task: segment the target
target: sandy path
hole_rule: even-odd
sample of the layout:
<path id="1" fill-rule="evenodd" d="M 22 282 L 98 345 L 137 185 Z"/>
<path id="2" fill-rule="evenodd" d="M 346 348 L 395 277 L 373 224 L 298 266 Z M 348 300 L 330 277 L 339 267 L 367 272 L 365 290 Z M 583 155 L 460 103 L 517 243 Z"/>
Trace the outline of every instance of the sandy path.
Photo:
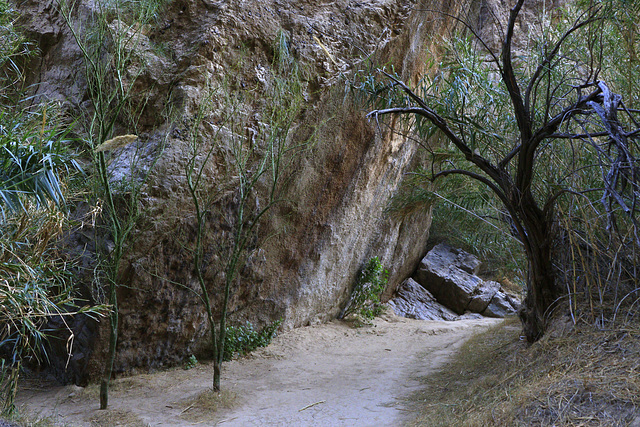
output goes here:
<path id="1" fill-rule="evenodd" d="M 227 363 L 224 367 L 222 388 L 228 391 L 223 400 L 233 402 L 232 408 L 221 407 L 215 412 L 202 408 L 200 403 L 192 406 L 195 397 L 211 386 L 211 366 L 203 364 L 189 370 L 178 369 L 154 374 L 142 375 L 116 380 L 112 386 L 109 411 L 98 411 L 98 388 L 58 387 L 42 384 L 28 383 L 19 396 L 19 403 L 29 411 L 69 426 L 94 425 L 186 426 L 190 425 L 253 426 L 398 426 L 412 417 L 406 398 L 420 387 L 419 378 L 442 366 L 467 338 L 480 330 L 498 322 L 494 319 L 468 320 L 453 322 L 434 322 L 389 317 L 377 320 L 374 327 L 354 329 L 340 322 L 297 329 L 280 335 L 270 346 L 254 353 L 251 357 Z"/>

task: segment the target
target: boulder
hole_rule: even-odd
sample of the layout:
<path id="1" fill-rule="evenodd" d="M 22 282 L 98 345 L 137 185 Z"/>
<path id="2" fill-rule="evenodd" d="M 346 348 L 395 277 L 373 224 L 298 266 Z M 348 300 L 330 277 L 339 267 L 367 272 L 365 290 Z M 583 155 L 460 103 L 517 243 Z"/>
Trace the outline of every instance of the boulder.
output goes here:
<path id="1" fill-rule="evenodd" d="M 457 320 L 473 320 L 482 319 L 483 317 L 482 315 L 478 313 L 474 313 L 469 311 L 468 310 L 465 314 L 458 316 Z"/>
<path id="2" fill-rule="evenodd" d="M 519 298 L 517 296 L 505 292 L 506 296 L 507 299 L 510 305 L 514 308 L 515 312 L 519 311 L 521 306 L 521 302 Z"/>
<path id="3" fill-rule="evenodd" d="M 413 276 L 416 282 L 430 292 L 439 303 L 449 308 L 459 315 L 464 315 L 465 312 L 478 313 L 490 317 L 503 317 L 510 314 L 516 313 L 520 305 L 518 298 L 503 291 L 499 282 L 493 281 L 485 281 L 476 275 L 482 264 L 476 257 L 460 249 L 456 249 L 442 242 L 434 247 L 423 259 Z"/>
<path id="4" fill-rule="evenodd" d="M 478 285 L 474 292 L 467 308 L 470 311 L 476 313 L 482 313 L 488 307 L 494 296 L 500 289 L 501 287 L 500 283 L 493 281 L 484 281 Z"/>
<path id="5" fill-rule="evenodd" d="M 513 296 L 508 296 L 504 291 L 499 290 L 493 297 L 487 307 L 482 313 L 484 316 L 501 318 L 511 314 L 516 314 L 518 307 L 513 306 L 510 300 L 514 298 Z"/>
<path id="6" fill-rule="evenodd" d="M 396 315 L 404 317 L 422 320 L 457 320 L 458 316 L 451 310 L 436 301 L 432 294 L 421 286 L 414 280 L 410 278 L 403 282 L 396 292 L 394 296 L 389 302 L 389 306 L 392 307 Z"/>
<path id="7" fill-rule="evenodd" d="M 417 282 L 434 295 L 438 302 L 448 307 L 458 314 L 464 314 L 472 299 L 478 293 L 477 289 L 484 281 L 473 273 L 478 271 L 481 264 L 476 257 L 462 250 L 453 248 L 444 242 L 434 247 L 423 259 L 413 277 Z"/>
<path id="8" fill-rule="evenodd" d="M 471 254 L 459 249 L 454 249 L 455 252 L 457 252 L 457 256 L 455 260 L 455 264 L 459 268 L 468 273 L 473 275 L 477 275 L 479 273 L 482 266 L 482 262 L 478 258 Z"/>

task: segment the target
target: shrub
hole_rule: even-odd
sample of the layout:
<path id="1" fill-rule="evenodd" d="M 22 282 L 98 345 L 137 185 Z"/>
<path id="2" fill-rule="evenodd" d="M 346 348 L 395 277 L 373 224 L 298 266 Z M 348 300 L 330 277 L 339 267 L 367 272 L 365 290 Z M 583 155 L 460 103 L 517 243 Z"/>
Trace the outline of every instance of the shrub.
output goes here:
<path id="1" fill-rule="evenodd" d="M 12 111 L 0 107 L 0 212 L 3 218 L 6 213 L 27 212 L 26 199 L 35 202 L 37 208 L 45 208 L 51 201 L 60 207 L 64 202 L 62 175 L 81 169 L 69 149 L 69 128 L 55 123 L 51 109 L 48 114 L 46 106 L 38 111 L 25 111 L 17 107 Z"/>
<path id="2" fill-rule="evenodd" d="M 359 277 L 348 304 L 340 317 L 344 318 L 350 315 L 354 315 L 358 318 L 366 323 L 378 316 L 382 311 L 380 296 L 385 289 L 388 281 L 389 272 L 383 266 L 378 257 L 374 257 L 369 260 L 361 271 Z"/>
<path id="3" fill-rule="evenodd" d="M 45 345 L 49 332 L 47 324 L 50 318 L 61 316 L 63 319 L 80 312 L 92 315 L 104 313 L 104 307 L 80 307 L 71 282 L 69 270 L 72 264 L 62 258 L 56 249 L 55 242 L 65 230 L 66 216 L 60 212 L 30 209 L 29 212 L 14 216 L 3 222 L 0 231 L 0 292 L 0 410 L 4 415 L 13 411 L 18 378 L 24 361 L 39 363 L 47 359 Z"/>
<path id="4" fill-rule="evenodd" d="M 229 326 L 226 330 L 224 352 L 224 361 L 229 361 L 236 355 L 245 355 L 261 347 L 266 347 L 276 335 L 277 330 L 281 324 L 282 320 L 277 320 L 266 326 L 259 332 L 255 330 L 253 325 L 248 321 L 245 325 L 235 326 Z"/>
<path id="5" fill-rule="evenodd" d="M 15 24 L 19 17 L 19 11 L 7 0 L 0 0 L 0 104 L 15 102 L 14 95 L 21 90 L 24 83 L 24 75 L 22 71 L 24 60 L 33 54 L 34 50 L 34 44 L 28 41 L 22 32 L 17 28 Z"/>
<path id="6" fill-rule="evenodd" d="M 194 368 L 198 364 L 197 357 L 196 359 L 195 355 L 191 355 L 187 360 L 184 365 L 184 369 L 187 370 Z"/>
<path id="7" fill-rule="evenodd" d="M 68 148 L 70 127 L 64 123 L 58 108 L 51 104 L 29 105 L 32 101 L 21 92 L 23 77 L 19 59 L 29 54 L 27 41 L 13 24 L 17 18 L 17 12 L 4 0 L 0 0 L 0 80 L 0 411 L 3 416 L 13 412 L 18 379 L 25 362 L 37 364 L 47 360 L 45 345 L 50 332 L 47 322 L 54 317 L 66 318 L 78 313 L 102 314 L 105 307 L 80 307 L 70 279 L 71 263 L 58 253 L 55 242 L 68 229 L 69 221 L 63 208 L 70 178 L 80 169 L 74 155 Z"/>

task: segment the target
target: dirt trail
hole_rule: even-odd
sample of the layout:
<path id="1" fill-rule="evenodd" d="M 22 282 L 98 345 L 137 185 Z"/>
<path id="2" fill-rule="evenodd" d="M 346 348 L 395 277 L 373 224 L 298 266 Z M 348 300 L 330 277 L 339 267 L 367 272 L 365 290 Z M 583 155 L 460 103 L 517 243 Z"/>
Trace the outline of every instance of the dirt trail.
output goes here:
<path id="1" fill-rule="evenodd" d="M 223 394 L 216 412 L 209 408 L 217 402 L 195 399 L 211 386 L 211 365 L 201 364 L 190 370 L 179 369 L 115 380 L 111 390 L 109 411 L 98 411 L 98 387 L 54 387 L 45 384 L 27 383 L 19 395 L 19 403 L 30 413 L 37 413 L 57 423 L 73 426 L 94 425 L 186 426 L 190 425 L 253 426 L 398 426 L 412 418 L 406 398 L 420 387 L 419 379 L 442 366 L 471 335 L 500 321 L 493 319 L 467 320 L 452 322 L 419 321 L 392 316 L 376 320 L 375 326 L 356 329 L 340 322 L 297 329 L 282 334 L 268 347 L 253 353 L 250 357 L 225 364 L 223 374 Z"/>

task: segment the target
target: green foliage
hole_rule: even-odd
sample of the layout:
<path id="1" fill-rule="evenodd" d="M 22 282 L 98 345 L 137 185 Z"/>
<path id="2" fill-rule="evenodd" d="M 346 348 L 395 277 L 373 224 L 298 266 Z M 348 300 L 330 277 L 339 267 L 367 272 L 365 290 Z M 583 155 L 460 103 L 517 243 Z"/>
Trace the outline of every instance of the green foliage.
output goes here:
<path id="1" fill-rule="evenodd" d="M 224 361 L 228 361 L 237 355 L 245 355 L 259 348 L 268 346 L 277 333 L 277 331 L 281 324 L 282 320 L 277 320 L 266 326 L 259 331 L 255 330 L 253 325 L 248 321 L 245 325 L 235 326 L 227 326 L 224 347 Z"/>
<path id="2" fill-rule="evenodd" d="M 22 71 L 22 64 L 21 60 L 27 58 L 33 54 L 33 43 L 29 42 L 21 31 L 17 28 L 16 23 L 19 13 L 8 0 L 0 0 L 0 104 L 11 103 L 16 102 L 12 95 L 14 95 L 20 91 L 24 82 L 24 75 Z"/>
<path id="3" fill-rule="evenodd" d="M 115 358 L 119 317 L 117 295 L 120 266 L 126 245 L 131 243 L 132 232 L 139 217 L 138 202 L 141 187 L 150 173 L 153 163 L 147 167 L 141 178 L 129 177 L 129 184 L 121 181 L 114 184 L 107 160 L 113 153 L 94 149 L 100 145 L 113 139 L 116 124 L 126 128 L 128 134 L 138 134 L 138 120 L 145 105 L 146 92 L 134 90 L 138 78 L 144 70 L 144 64 L 139 64 L 137 57 L 142 31 L 156 16 L 166 1 L 160 0 L 100 0 L 95 3 L 91 16 L 85 21 L 77 20 L 74 10 L 76 0 L 64 0 L 59 2 L 59 9 L 83 55 L 89 99 L 93 107 L 85 110 L 85 115 L 78 121 L 83 127 L 87 147 L 94 156 L 93 161 L 94 171 L 92 189 L 94 197 L 104 201 L 102 229 L 96 244 L 98 251 L 102 283 L 109 304 L 112 308 L 110 319 L 109 351 L 102 380 L 100 394 L 100 407 L 105 410 L 108 405 L 108 388 Z M 137 160 L 135 155 L 130 164 L 131 171 L 135 168 Z M 116 197 L 118 189 L 128 191 L 120 198 Z M 106 243 L 108 236 L 114 247 Z"/>
<path id="4" fill-rule="evenodd" d="M 304 108 L 306 86 L 300 68 L 290 54 L 289 41 L 285 33 L 280 32 L 274 46 L 274 62 L 259 83 L 259 88 L 240 89 L 229 76 L 221 82 L 209 82 L 196 114 L 190 121 L 189 143 L 191 148 L 185 169 L 186 180 L 193 204 L 195 236 L 186 246 L 191 253 L 199 290 L 198 294 L 204 304 L 209 322 L 214 363 L 213 389 L 220 390 L 220 367 L 223 361 L 227 327 L 226 320 L 230 296 L 250 256 L 256 253 L 267 236 L 260 234 L 260 226 L 276 205 L 283 203 L 288 184 L 298 170 L 296 166 L 301 154 L 311 146 L 315 134 L 300 142 L 294 135 L 295 124 Z M 219 274 L 213 287 L 204 280 L 208 262 L 216 263 Z M 206 244 L 205 239 L 210 239 L 210 223 L 224 227 L 223 238 L 217 238 L 215 243 Z M 214 316 L 212 295 L 219 295 L 220 316 Z M 219 174 L 214 181 L 209 175 L 210 167 Z M 202 132 L 205 123 L 210 130 L 207 135 Z M 254 97 L 258 89 L 262 95 L 258 100 Z M 217 288 L 221 291 L 216 294 L 210 288 Z M 243 67 L 240 60 L 237 67 Z"/>
<path id="5" fill-rule="evenodd" d="M 69 316 L 79 314 L 102 314 L 104 307 L 78 307 L 70 281 L 62 279 L 66 272 L 62 270 L 52 271 L 52 265 L 40 265 L 38 270 L 31 267 L 22 271 L 32 275 L 28 276 L 12 277 L 8 280 L 0 280 L 0 324 L 3 328 L 0 332 L 0 354 L 2 361 L 0 376 L 0 408 L 4 414 L 13 411 L 18 378 L 23 361 L 28 360 L 39 363 L 47 358 L 45 344 L 48 337 L 45 327 L 50 318 L 56 316 Z M 62 263 L 58 263 L 57 267 L 62 267 Z"/>
<path id="6" fill-rule="evenodd" d="M 523 283 L 526 276 L 526 263 L 520 243 L 509 224 L 509 216 L 490 191 L 485 186 L 458 176 L 452 176 L 445 180 L 431 183 L 429 170 L 420 167 L 406 176 L 399 190 L 392 198 L 386 211 L 390 215 L 400 219 L 413 215 L 432 213 L 432 221 L 430 232 L 430 245 L 445 241 L 454 246 L 459 247 L 480 257 L 488 268 L 484 273 L 489 274 L 499 280 L 504 277 Z M 434 158 L 429 159 L 435 163 Z"/>
<path id="7" fill-rule="evenodd" d="M 54 316 L 65 317 L 80 313 L 91 315 L 103 314 L 106 308 L 102 306 L 91 307 L 87 306 L 81 307 L 75 297 L 70 271 L 72 264 L 61 257 L 55 246 L 55 242 L 65 230 L 68 220 L 60 211 L 31 209 L 27 212 L 8 217 L 0 230 L 0 356 L 3 366 L 0 376 L 0 394 L 2 405 L 0 409 L 5 412 L 11 412 L 21 366 L 24 360 L 38 363 L 46 359 L 45 344 L 48 332 L 45 327 L 49 319 Z"/>
<path id="8" fill-rule="evenodd" d="M 0 415 L 5 416 L 12 414 L 15 410 L 15 397 L 17 393 L 18 382 L 21 366 L 21 360 L 11 366 L 3 357 L 0 361 L 0 398 L 2 402 L 0 406 Z"/>
<path id="9" fill-rule="evenodd" d="M 196 355 L 191 355 L 187 360 L 185 363 L 184 368 L 186 370 L 188 370 L 194 368 L 198 363 L 197 358 L 194 356 Z"/>
<path id="10" fill-rule="evenodd" d="M 459 247 L 479 257 L 486 266 L 483 271 L 483 275 L 489 275 L 496 280 L 506 278 L 521 284 L 525 281 L 527 264 L 519 241 L 507 224 L 507 218 L 504 214 L 499 217 L 501 210 L 493 205 L 491 199 L 488 204 L 483 200 L 454 196 L 448 198 L 438 192 L 440 198 L 434 207 L 432 224 L 430 230 L 429 245 L 444 241 L 455 247 Z"/>
<path id="11" fill-rule="evenodd" d="M 75 295 L 70 275 L 72 264 L 58 253 L 55 242 L 68 227 L 69 221 L 62 209 L 69 181 L 80 168 L 69 148 L 71 127 L 62 120 L 55 105 L 28 106 L 29 101 L 22 92 L 23 75 L 19 60 L 31 54 L 30 45 L 14 24 L 18 14 L 6 0 L 0 0 L 0 118 L 0 410 L 5 416 L 13 411 L 17 384 L 24 361 L 39 363 L 47 358 L 45 344 L 48 338 L 47 322 L 54 316 L 63 319 L 82 312 L 91 316 L 104 314 L 105 307 L 80 307 Z"/>
<path id="12" fill-rule="evenodd" d="M 32 54 L 31 45 L 15 24 L 19 14 L 7 0 L 0 0 L 0 80 L 0 223 L 7 219 L 5 215 L 26 212 L 31 202 L 35 202 L 36 207 L 46 207 L 51 201 L 59 207 L 64 203 L 61 174 L 67 174 L 80 169 L 72 154 L 67 147 L 71 128 L 60 120 L 56 106 L 43 104 L 32 108 L 21 92 L 24 75 L 18 60 Z"/>
<path id="13" fill-rule="evenodd" d="M 55 109 L 44 106 L 34 111 L 21 110 L 17 105 L 13 110 L 0 108 L 0 210 L 2 214 L 0 232 L 0 356 L 2 360 L 0 383 L 1 411 L 11 413 L 22 362 L 27 359 L 38 363 L 47 358 L 44 349 L 47 338 L 46 323 L 53 316 L 68 316 L 74 313 L 96 314 L 104 312 L 104 307 L 77 307 L 69 270 L 73 264 L 61 257 L 55 247 L 55 242 L 68 227 L 69 221 L 65 213 L 57 209 L 63 204 L 68 181 L 79 168 L 74 156 L 68 149 L 68 128 L 61 125 L 56 117 Z"/>
<path id="14" fill-rule="evenodd" d="M 363 76 L 353 86 L 367 93 L 377 109 L 370 114 L 381 125 L 392 126 L 379 119 L 386 114 L 400 115 L 424 150 L 426 163 L 407 180 L 408 190 L 392 201 L 390 210 L 401 215 L 432 207 L 439 198 L 446 202 L 436 206 L 435 233 L 442 235 L 453 232 L 474 247 L 477 254 L 486 243 L 497 260 L 507 255 L 517 266 L 524 257 L 515 253 L 512 236 L 517 236 L 529 260 L 526 307 L 538 312 L 529 316 L 527 339 L 537 339 L 543 323 L 564 294 L 571 302 L 572 314 L 603 322 L 603 318 L 615 319 L 625 298 L 630 310 L 638 301 L 636 265 L 640 262 L 640 211 L 638 207 L 640 166 L 636 158 L 640 145 L 637 102 L 640 71 L 637 54 L 640 41 L 637 24 L 638 3 L 619 0 L 572 2 L 565 9 L 542 10 L 527 32 L 518 30 L 514 14 L 505 28 L 501 44 L 483 40 L 471 24 L 442 40 L 442 55 L 438 64 L 411 89 L 391 70 L 382 70 L 385 79 Z M 584 298 L 585 304 L 578 308 L 575 298 Z M 512 11 L 516 14 L 523 1 Z"/>
<path id="15" fill-rule="evenodd" d="M 54 108 L 47 109 L 46 105 L 35 111 L 22 110 L 18 105 L 12 109 L 0 107 L 0 213 L 4 219 L 6 213 L 27 212 L 28 201 L 36 202 L 36 207 L 46 207 L 50 201 L 60 207 L 64 202 L 62 176 L 81 170 L 73 154 L 69 149 L 69 133 L 71 128 L 57 122 Z"/>
<path id="16" fill-rule="evenodd" d="M 388 280 L 389 273 L 383 266 L 378 257 L 372 257 L 365 265 L 360 273 L 348 304 L 340 317 L 345 318 L 353 314 L 361 321 L 366 323 L 372 320 L 382 312 L 382 307 L 380 298 L 386 287 Z"/>
<path id="17" fill-rule="evenodd" d="M 174 0 L 110 0 L 110 1 L 99 4 L 106 19 L 110 19 L 114 18 L 121 19 L 128 24 L 132 25 L 138 23 L 142 24 L 155 23 L 161 19 L 161 15 L 166 6 Z"/>

